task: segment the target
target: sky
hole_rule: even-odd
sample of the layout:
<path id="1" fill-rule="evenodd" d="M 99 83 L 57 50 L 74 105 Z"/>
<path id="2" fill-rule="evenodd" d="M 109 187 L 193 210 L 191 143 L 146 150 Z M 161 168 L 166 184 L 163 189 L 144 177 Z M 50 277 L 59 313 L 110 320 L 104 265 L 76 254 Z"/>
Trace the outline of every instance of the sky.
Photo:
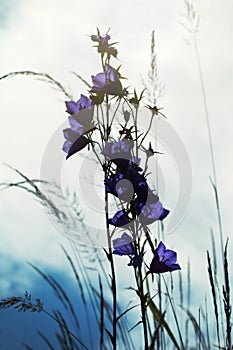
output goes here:
<path id="1" fill-rule="evenodd" d="M 97 26 L 104 33 L 109 27 L 112 40 L 118 42 L 119 60 L 115 64 L 122 64 L 121 72 L 128 78 L 129 86 L 142 89 L 141 77 L 145 77 L 148 70 L 150 57 L 150 34 L 155 30 L 158 69 L 160 81 L 165 85 L 164 95 L 159 101 L 159 107 L 163 107 L 170 127 L 181 142 L 190 162 L 192 171 L 191 183 L 192 195 L 183 221 L 175 230 L 165 237 L 167 244 L 178 251 L 178 258 L 185 275 L 187 260 L 191 261 L 195 300 L 199 298 L 197 291 L 208 291 L 206 260 L 206 250 L 211 248 L 209 231 L 212 226 L 218 243 L 218 230 L 213 192 L 210 182 L 211 168 L 204 111 L 197 66 L 193 47 L 186 43 L 190 38 L 187 32 L 179 23 L 184 6 L 181 0 L 155 0 L 129 2 L 121 0 L 116 2 L 103 0 L 92 2 L 70 0 L 62 1 L 0 0 L 0 33 L 1 53 L 0 76 L 13 71 L 28 70 L 48 73 L 63 84 L 75 98 L 86 92 L 86 86 L 70 72 L 77 72 L 90 82 L 90 76 L 100 71 L 99 60 L 88 35 L 95 34 Z M 233 72 L 232 17 L 233 3 L 229 0 L 222 2 L 215 0 L 194 0 L 193 4 L 200 16 L 200 25 L 197 38 L 205 85 L 214 145 L 220 199 L 225 237 L 232 238 L 232 196 L 231 189 L 233 166 L 231 154 L 232 146 L 232 110 Z M 0 81 L 1 134 L 0 145 L 0 182 L 18 180 L 17 176 L 4 163 L 20 170 L 32 178 L 39 178 L 45 150 L 54 133 L 66 120 L 64 96 L 48 85 L 31 77 L 17 77 Z M 0 193 L 0 257 L 1 261 L 0 282 L 0 296 L 20 294 L 29 289 L 35 291 L 37 278 L 25 261 L 31 261 L 42 268 L 62 275 L 66 269 L 59 244 L 67 244 L 66 238 L 57 230 L 41 206 L 26 193 L 17 189 L 11 189 Z M 179 170 L 177 166 L 178 154 L 174 157 L 175 150 L 167 148 L 167 156 L 161 159 L 161 170 L 165 183 L 164 202 L 170 210 L 174 209 L 179 191 Z M 62 165 L 63 184 L 75 179 L 75 167 L 79 161 L 76 157 L 72 163 Z M 9 324 L 15 316 L 8 314 L 9 322 L 4 317 L 4 324 Z M 4 345 L 5 350 L 14 350 L 13 345 Z M 1 312 L 0 318 L 2 333 L 4 328 Z M 228 251 L 232 251 L 232 240 L 230 239 Z M 124 269 L 119 261 L 119 271 Z"/>

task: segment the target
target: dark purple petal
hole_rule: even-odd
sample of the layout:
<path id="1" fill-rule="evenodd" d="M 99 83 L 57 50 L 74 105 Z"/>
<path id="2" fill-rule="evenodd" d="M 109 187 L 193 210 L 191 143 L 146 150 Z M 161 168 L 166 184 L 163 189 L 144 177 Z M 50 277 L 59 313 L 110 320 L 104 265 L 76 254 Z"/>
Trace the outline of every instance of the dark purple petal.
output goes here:
<path id="1" fill-rule="evenodd" d="M 158 255 L 158 256 L 162 256 L 166 250 L 166 248 L 163 242 L 161 241 L 156 249 L 156 251 Z"/>
<path id="2" fill-rule="evenodd" d="M 133 246 L 132 239 L 128 234 L 124 233 L 123 233 L 121 237 L 113 240 L 113 245 L 114 247 L 113 254 L 121 255 L 129 255 L 134 254 L 135 251 Z"/>
<path id="3" fill-rule="evenodd" d="M 71 130 L 70 128 L 67 128 L 63 130 L 63 132 L 65 139 L 73 143 L 74 142 L 78 139 L 76 138 L 79 138 L 81 134 L 76 132 L 76 131 Z"/>
<path id="4" fill-rule="evenodd" d="M 150 268 L 150 272 L 154 273 L 158 273 L 171 272 L 175 270 L 181 269 L 179 265 L 179 264 L 176 263 L 177 257 L 177 255 L 175 251 L 166 249 L 165 245 L 161 242 L 160 242 L 154 253 L 154 256 L 151 263 Z"/>
<path id="5" fill-rule="evenodd" d="M 121 83 L 117 73 L 116 70 L 107 64 L 106 63 L 105 70 L 105 71 L 94 76 L 91 76 L 93 84 L 91 91 L 92 92 L 96 93 L 100 92 L 106 94 L 113 95 L 117 95 L 119 96 L 123 94 L 122 84 Z"/>
<path id="6" fill-rule="evenodd" d="M 65 111 L 72 115 L 73 114 L 77 113 L 79 110 L 78 104 L 77 106 L 78 100 L 77 102 L 71 101 L 65 101 L 66 106 L 67 110 Z"/>
<path id="7" fill-rule="evenodd" d="M 106 157 L 112 160 L 121 158 L 129 160 L 131 159 L 131 153 L 130 153 L 134 146 L 134 144 L 133 140 L 129 140 L 125 138 L 117 142 L 106 142 L 105 144 L 105 148 L 103 149 L 101 153 Z"/>
<path id="8" fill-rule="evenodd" d="M 108 223 L 116 227 L 120 227 L 128 224 L 129 222 L 129 220 L 128 215 L 124 209 L 123 210 L 116 211 L 118 212 L 114 215 L 114 217 L 108 220 Z"/>
<path id="9" fill-rule="evenodd" d="M 66 140 L 63 145 L 62 150 L 66 153 L 68 154 L 70 148 L 72 144 L 73 143 L 69 141 L 67 140 Z"/>
<path id="10" fill-rule="evenodd" d="M 86 96 L 81 94 L 80 97 L 79 102 L 78 100 L 79 106 L 79 110 L 80 110 L 91 107 L 93 104 L 92 100 Z"/>
<path id="11" fill-rule="evenodd" d="M 156 195 L 150 190 L 148 190 L 148 194 L 146 202 L 147 203 L 140 201 L 140 197 L 138 198 L 136 202 L 136 206 L 138 210 L 140 220 L 143 225 L 147 225 L 151 224 L 155 221 L 158 220 L 162 220 L 168 215 L 170 211 L 166 209 L 163 208 L 162 204 L 159 200 L 159 197 Z"/>
<path id="12" fill-rule="evenodd" d="M 83 125 L 82 125 L 74 118 L 74 114 L 73 116 L 70 116 L 68 117 L 69 123 L 71 127 L 70 129 L 73 131 L 78 132 L 76 133 L 82 134 L 83 132 Z"/>
<path id="13" fill-rule="evenodd" d="M 73 121 L 73 124 L 75 121 L 81 125 L 82 125 L 85 130 L 86 131 L 90 130 L 93 126 L 92 122 L 94 109 L 93 107 L 91 108 L 86 108 L 81 110 L 77 113 L 68 118 Z"/>
<path id="14" fill-rule="evenodd" d="M 116 196 L 118 195 L 117 193 L 116 186 L 118 182 L 119 181 L 123 178 L 123 174 L 121 173 L 116 173 L 118 174 L 111 175 L 109 178 L 105 179 L 105 187 L 108 193 L 110 193 Z"/>
<path id="15" fill-rule="evenodd" d="M 164 208 L 163 209 L 159 218 L 160 222 L 161 221 L 165 218 L 167 217 L 167 216 L 170 212 L 170 211 Z"/>
<path id="16" fill-rule="evenodd" d="M 162 257 L 162 262 L 163 262 L 170 265 L 173 264 L 175 264 L 177 260 L 177 256 L 176 252 L 175 252 L 172 250 L 166 250 L 163 256 Z"/>
<path id="17" fill-rule="evenodd" d="M 102 90 L 106 83 L 106 77 L 105 73 L 98 73 L 97 75 L 93 76 L 91 76 L 93 84 L 92 90 L 90 91 L 95 92 L 100 92 Z"/>
<path id="18" fill-rule="evenodd" d="M 65 102 L 67 109 L 66 111 L 70 114 L 75 114 L 79 112 L 80 110 L 91 107 L 93 104 L 92 100 L 85 96 L 81 94 L 80 97 L 80 98 L 77 102 L 71 101 L 67 101 Z"/>
<path id="19" fill-rule="evenodd" d="M 86 147 L 86 146 L 89 142 L 87 138 L 82 135 L 71 145 L 71 147 L 69 149 L 68 153 L 66 157 L 66 159 L 67 159 L 74 154 L 78 152 L 84 148 Z"/>

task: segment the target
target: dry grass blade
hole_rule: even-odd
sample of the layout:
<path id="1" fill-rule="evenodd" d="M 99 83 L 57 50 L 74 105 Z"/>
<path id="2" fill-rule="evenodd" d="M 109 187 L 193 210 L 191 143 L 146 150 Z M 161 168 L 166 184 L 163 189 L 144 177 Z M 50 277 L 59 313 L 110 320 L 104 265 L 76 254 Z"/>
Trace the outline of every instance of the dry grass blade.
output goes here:
<path id="1" fill-rule="evenodd" d="M 48 346 L 49 350 L 56 350 L 52 345 L 48 338 L 42 333 L 43 332 L 38 331 L 37 332 L 42 339 L 43 339 L 47 346 Z"/>
<path id="2" fill-rule="evenodd" d="M 52 282 L 57 288 L 61 294 L 63 299 L 65 302 L 68 308 L 68 310 L 71 314 L 75 323 L 76 326 L 78 330 L 80 330 L 80 326 L 75 311 L 71 302 L 65 291 L 61 285 L 51 276 L 49 276 Z"/>
<path id="3" fill-rule="evenodd" d="M 72 74 L 73 74 L 79 79 L 89 88 L 93 87 L 81 76 L 75 72 L 72 72 Z"/>
<path id="4" fill-rule="evenodd" d="M 56 317 L 59 322 L 59 326 L 62 334 L 63 342 L 64 345 L 66 350 L 73 350 L 77 349 L 70 332 L 66 321 L 62 314 L 59 310 L 55 310 L 57 311 L 54 311 L 54 316 Z"/>
<path id="5" fill-rule="evenodd" d="M 44 273 L 37 267 L 35 266 L 31 263 L 28 264 L 36 271 L 36 272 L 40 274 L 45 281 L 51 286 L 59 300 L 60 300 L 63 306 L 71 315 L 73 319 L 78 330 L 80 329 L 80 327 L 75 311 L 71 302 L 65 291 L 61 285 L 51 276 L 48 276 Z"/>
<path id="6" fill-rule="evenodd" d="M 183 287 L 182 278 L 182 274 L 180 270 L 179 271 L 179 275 L 178 273 L 179 279 L 179 290 L 180 302 L 180 306 L 183 307 Z"/>
<path id="7" fill-rule="evenodd" d="M 214 307 L 214 310 L 216 322 L 216 329 L 218 342 L 218 346 L 220 347 L 220 343 L 219 328 L 218 310 L 216 294 L 215 285 L 213 277 L 211 261 L 210 256 L 208 250 L 207 252 L 208 270 L 209 275 L 209 279 L 211 287 L 212 294 Z"/>
<path id="8" fill-rule="evenodd" d="M 34 349 L 28 345 L 23 343 L 24 344 L 22 344 L 25 349 L 28 350 L 36 350 Z"/>
<path id="9" fill-rule="evenodd" d="M 186 312 L 193 325 L 195 333 L 197 336 L 198 341 L 201 342 L 198 344 L 202 345 L 202 349 L 205 350 L 209 350 L 209 349 L 206 344 L 204 335 L 203 334 L 199 325 L 199 323 L 190 311 L 184 309 Z"/>

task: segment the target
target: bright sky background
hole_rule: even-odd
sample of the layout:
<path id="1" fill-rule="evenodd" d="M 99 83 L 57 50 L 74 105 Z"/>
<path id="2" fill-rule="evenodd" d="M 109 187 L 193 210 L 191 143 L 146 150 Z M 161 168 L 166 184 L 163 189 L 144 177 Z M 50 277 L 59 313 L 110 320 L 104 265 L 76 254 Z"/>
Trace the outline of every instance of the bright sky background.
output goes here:
<path id="1" fill-rule="evenodd" d="M 88 35 L 95 34 L 97 25 L 103 33 L 111 26 L 110 34 L 113 40 L 118 42 L 119 59 L 122 64 L 122 72 L 129 80 L 129 85 L 142 89 L 141 78 L 148 70 L 150 55 L 150 32 L 155 29 L 158 65 L 160 80 L 165 86 L 165 95 L 159 102 L 170 123 L 182 139 L 191 161 L 193 172 L 193 193 L 190 208 L 183 222 L 174 233 L 166 237 L 167 245 L 178 250 L 179 262 L 185 267 L 189 256 L 191 261 L 193 281 L 198 288 L 202 287 L 209 288 L 205 281 L 207 277 L 206 266 L 206 250 L 210 248 L 209 227 L 213 227 L 218 241 L 214 198 L 209 179 L 211 169 L 205 119 L 197 67 L 193 48 L 185 43 L 184 38 L 188 39 L 188 34 L 179 23 L 179 11 L 183 10 L 183 0 L 112 1 L 102 0 L 95 1 L 71 0 L 64 1 L 0 0 L 0 75 L 19 70 L 31 70 L 48 73 L 63 83 L 77 99 L 81 93 L 86 93 L 86 87 L 69 72 L 75 71 L 90 81 L 90 76 L 100 71 L 99 60 Z M 233 64 L 233 2 L 229 0 L 222 1 L 214 0 L 194 0 L 193 4 L 200 15 L 200 27 L 197 37 L 205 83 L 212 130 L 225 235 L 232 238 L 232 185 L 233 165 L 232 156 Z M 0 159 L 31 177 L 39 177 L 42 157 L 46 146 L 53 133 L 66 119 L 63 96 L 49 86 L 30 77 L 17 77 L 0 82 L 0 115 L 1 120 Z M 59 244 L 67 242 L 50 222 L 43 209 L 27 194 L 15 189 L 0 193 L 0 257 L 1 261 L 0 282 L 0 297 L 20 293 L 34 286 L 34 275 L 25 263 L 29 260 L 43 268 L 52 269 L 60 272 L 64 269 Z M 1 163 L 0 168 L 0 180 L 15 180 L 18 178 Z M 165 202 L 172 211 L 175 190 L 166 194 Z M 175 186 L 177 180 L 169 171 L 166 176 L 171 178 L 167 185 L 169 189 Z M 232 252 L 232 239 L 228 249 Z"/>

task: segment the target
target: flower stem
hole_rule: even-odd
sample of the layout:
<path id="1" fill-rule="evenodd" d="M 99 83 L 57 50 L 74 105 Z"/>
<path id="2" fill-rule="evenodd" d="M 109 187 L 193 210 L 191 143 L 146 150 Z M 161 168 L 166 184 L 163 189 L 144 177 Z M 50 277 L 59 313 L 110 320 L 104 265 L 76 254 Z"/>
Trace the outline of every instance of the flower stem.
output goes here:
<path id="1" fill-rule="evenodd" d="M 108 219 L 109 219 L 108 214 L 108 194 L 106 188 L 105 190 L 105 205 L 106 225 L 107 234 L 108 248 L 108 259 L 110 263 L 111 273 L 111 286 L 113 298 L 113 307 L 112 305 L 113 310 L 112 329 L 112 338 L 113 350 L 116 350 L 117 340 L 117 314 L 116 316 L 117 310 L 117 302 L 116 279 L 114 262 L 112 253 L 111 242 L 111 237 Z M 106 171 L 105 173 L 105 180 L 106 178 Z"/>
<path id="2" fill-rule="evenodd" d="M 146 310 L 146 308 L 145 301 L 143 284 L 142 271 L 140 266 L 139 271 L 139 282 L 140 294 L 141 310 L 143 327 L 144 337 L 144 349 L 147 350 L 149 349 L 148 344 L 148 338 L 147 327 Z"/>

